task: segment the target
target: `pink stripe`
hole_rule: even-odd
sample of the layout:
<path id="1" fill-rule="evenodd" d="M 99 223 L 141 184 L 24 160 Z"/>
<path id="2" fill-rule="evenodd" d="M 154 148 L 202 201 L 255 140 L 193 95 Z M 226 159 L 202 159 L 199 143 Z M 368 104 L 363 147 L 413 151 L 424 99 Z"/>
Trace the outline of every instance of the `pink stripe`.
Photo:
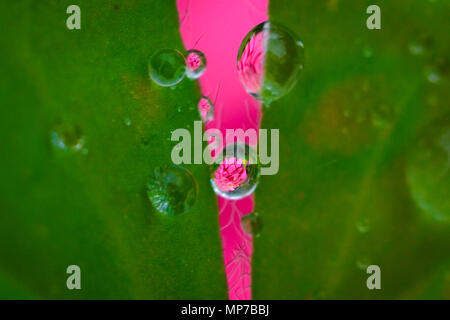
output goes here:
<path id="1" fill-rule="evenodd" d="M 206 71 L 199 79 L 203 95 L 209 96 L 215 105 L 215 119 L 208 124 L 207 128 L 219 128 L 225 136 L 225 129 L 234 129 L 241 128 L 245 130 L 251 128 L 258 129 L 261 117 L 261 104 L 245 92 L 239 80 L 236 65 L 238 50 L 245 35 L 256 25 L 268 19 L 267 12 L 268 0 L 177 0 L 177 4 L 180 22 L 180 30 L 183 42 L 187 50 L 194 49 L 200 50 L 205 54 L 207 61 Z M 230 299 L 251 299 L 251 259 L 253 248 L 252 237 L 246 234 L 242 228 L 240 220 L 242 216 L 253 211 L 254 203 L 253 195 L 238 201 L 227 200 L 218 196 L 218 201 L 220 213 L 220 232 L 222 240 L 223 254 Z"/>

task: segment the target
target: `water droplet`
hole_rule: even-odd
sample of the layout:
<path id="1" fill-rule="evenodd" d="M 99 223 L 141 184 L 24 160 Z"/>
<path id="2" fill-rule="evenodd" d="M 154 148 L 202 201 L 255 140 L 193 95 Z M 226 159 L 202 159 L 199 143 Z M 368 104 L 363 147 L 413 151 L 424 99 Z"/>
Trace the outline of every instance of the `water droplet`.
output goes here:
<path id="1" fill-rule="evenodd" d="M 155 208 L 160 212 L 166 215 L 172 216 L 181 214 L 189 211 L 196 201 L 198 192 L 198 187 L 194 178 L 190 172 L 184 168 L 176 165 L 172 165 L 155 168 L 154 175 L 149 181 L 147 185 L 147 194 L 149 199 Z"/>
<path id="2" fill-rule="evenodd" d="M 411 54 L 415 55 L 419 55 L 423 54 L 424 50 L 421 44 L 417 42 L 413 42 L 409 44 L 409 50 Z"/>
<path id="3" fill-rule="evenodd" d="M 371 263 L 370 258 L 366 257 L 361 257 L 363 258 L 358 259 L 356 263 L 356 265 L 358 269 L 366 271 L 368 266 L 372 264 Z"/>
<path id="4" fill-rule="evenodd" d="M 128 117 L 127 116 L 124 120 L 124 124 L 127 126 L 131 126 L 132 123 L 130 118 Z"/>
<path id="5" fill-rule="evenodd" d="M 237 61 L 237 67 L 239 76 L 242 83 L 247 92 L 268 105 L 273 101 L 278 99 L 287 94 L 295 84 L 303 67 L 304 61 L 303 44 L 294 33 L 283 26 L 279 24 L 266 21 L 258 25 L 249 32 L 244 39 L 239 50 Z"/>
<path id="6" fill-rule="evenodd" d="M 258 183 L 260 172 L 260 166 L 257 160 L 256 150 L 246 144 L 238 142 L 225 147 L 220 154 L 216 157 L 214 165 L 212 166 L 211 183 L 214 191 L 219 195 L 225 198 L 235 200 L 241 199 L 251 194 L 256 188 Z"/>
<path id="7" fill-rule="evenodd" d="M 371 48 L 369 46 L 365 46 L 367 47 L 364 47 L 363 52 L 363 56 L 367 58 L 368 58 L 372 57 L 373 53 Z"/>
<path id="8" fill-rule="evenodd" d="M 446 222 L 450 222 L 450 198 L 447 191 L 450 190 L 450 116 L 448 115 L 435 122 L 431 123 L 424 131 L 414 147 L 408 155 L 406 170 L 407 181 L 413 198 L 418 206 L 425 215 L 437 221 Z"/>
<path id="9" fill-rule="evenodd" d="M 81 152 L 85 155 L 85 150 L 87 151 L 84 146 L 85 144 L 85 139 L 80 128 L 78 126 L 68 123 L 63 123 L 58 125 L 52 130 L 50 134 L 51 144 L 56 148 L 60 150 L 71 152 Z"/>
<path id="10" fill-rule="evenodd" d="M 204 123 L 206 123 L 214 119 L 214 105 L 212 101 L 207 97 L 206 96 L 202 96 L 200 100 L 199 99 L 198 107 L 200 114 L 201 117 Z"/>
<path id="11" fill-rule="evenodd" d="M 435 84 L 439 82 L 440 82 L 441 78 L 440 75 L 435 69 L 431 68 L 425 72 L 426 79 L 431 83 Z"/>
<path id="12" fill-rule="evenodd" d="M 180 82 L 184 78 L 186 71 L 185 65 L 184 58 L 182 54 L 176 50 L 172 49 L 164 49 L 156 51 L 150 58 L 148 65 L 149 70 L 149 74 L 152 80 L 157 84 L 165 87 L 169 86 L 173 86 Z"/>
<path id="13" fill-rule="evenodd" d="M 148 147 L 150 142 L 149 138 L 145 137 L 142 137 L 141 139 L 141 143 L 142 147 L 146 148 Z"/>
<path id="14" fill-rule="evenodd" d="M 191 79 L 196 79 L 200 77 L 206 70 L 206 59 L 205 55 L 201 52 L 197 50 L 189 50 L 186 54 L 186 76 Z"/>
<path id="15" fill-rule="evenodd" d="M 356 225 L 356 227 L 359 233 L 364 234 L 365 234 L 370 231 L 370 224 L 368 219 L 363 219 L 359 221 L 358 221 Z"/>
<path id="16" fill-rule="evenodd" d="M 242 224 L 243 228 L 248 234 L 252 234 L 255 237 L 259 237 L 263 226 L 262 221 L 260 216 L 257 212 L 253 212 L 242 217 Z"/>

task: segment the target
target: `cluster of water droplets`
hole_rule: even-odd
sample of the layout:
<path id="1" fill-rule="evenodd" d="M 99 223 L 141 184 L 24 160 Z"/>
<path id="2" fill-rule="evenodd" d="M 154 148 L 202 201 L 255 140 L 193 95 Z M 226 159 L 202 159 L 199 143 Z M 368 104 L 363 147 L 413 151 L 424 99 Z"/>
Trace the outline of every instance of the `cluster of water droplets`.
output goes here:
<path id="1" fill-rule="evenodd" d="M 267 105 L 287 94 L 294 86 L 303 68 L 304 60 L 303 43 L 294 33 L 282 25 L 277 23 L 266 21 L 256 26 L 247 34 L 242 43 L 239 50 L 237 60 L 237 68 L 240 80 L 248 93 L 260 100 Z"/>
<path id="2" fill-rule="evenodd" d="M 204 54 L 197 50 L 190 50 L 184 55 L 176 49 L 162 49 L 153 53 L 148 62 L 149 75 L 152 80 L 157 84 L 164 87 L 172 87 L 182 81 L 185 76 L 191 79 L 197 79 L 206 71 L 206 58 Z"/>

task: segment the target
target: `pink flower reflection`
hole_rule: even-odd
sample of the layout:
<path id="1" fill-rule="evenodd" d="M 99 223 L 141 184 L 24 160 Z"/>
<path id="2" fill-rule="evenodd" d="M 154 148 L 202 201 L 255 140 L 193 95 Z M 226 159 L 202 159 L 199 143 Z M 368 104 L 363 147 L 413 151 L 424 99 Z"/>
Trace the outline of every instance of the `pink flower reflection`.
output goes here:
<path id="1" fill-rule="evenodd" d="M 240 79 L 246 89 L 249 93 L 258 94 L 260 93 L 262 83 L 263 71 L 264 50 L 263 43 L 263 32 L 260 32 L 253 35 L 250 40 L 245 47 L 242 54 L 237 66 Z"/>
<path id="2" fill-rule="evenodd" d="M 225 192 L 233 191 L 239 187 L 243 182 L 247 180 L 247 172 L 242 159 L 238 159 L 234 157 L 230 158 L 225 158 L 223 162 L 219 165 L 218 169 L 214 172 L 214 179 L 215 183 L 219 189 Z"/>

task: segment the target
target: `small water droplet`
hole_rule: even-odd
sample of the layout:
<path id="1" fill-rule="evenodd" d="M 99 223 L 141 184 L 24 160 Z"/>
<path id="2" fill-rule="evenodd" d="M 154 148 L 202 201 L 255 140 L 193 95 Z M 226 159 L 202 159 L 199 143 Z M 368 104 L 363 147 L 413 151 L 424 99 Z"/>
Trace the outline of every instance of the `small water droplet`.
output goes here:
<path id="1" fill-rule="evenodd" d="M 363 56 L 367 58 L 368 58 L 372 57 L 373 53 L 371 48 L 369 46 L 365 46 L 367 47 L 364 47 L 363 52 Z"/>
<path id="2" fill-rule="evenodd" d="M 440 82 L 441 78 L 440 74 L 435 69 L 431 68 L 432 69 L 428 69 L 425 74 L 426 75 L 426 79 L 431 83 L 435 84 Z"/>
<path id="3" fill-rule="evenodd" d="M 358 221 L 356 225 L 357 231 L 362 234 L 367 234 L 365 233 L 369 232 L 370 228 L 369 220 L 367 219 L 363 219 L 359 221 Z"/>
<path id="4" fill-rule="evenodd" d="M 255 237 L 259 237 L 263 226 L 262 221 L 260 215 L 256 212 L 254 212 L 243 216 L 241 220 L 242 222 L 242 226 L 245 232 L 254 236 Z"/>
<path id="5" fill-rule="evenodd" d="M 257 186 L 259 180 L 260 170 L 260 166 L 257 160 L 256 150 L 246 144 L 240 143 L 234 143 L 225 147 L 220 154 L 216 157 L 214 166 L 212 164 L 211 181 L 212 187 L 216 194 L 228 199 L 236 200 L 241 199 L 253 193 Z"/>
<path id="6" fill-rule="evenodd" d="M 267 105 L 287 94 L 294 86 L 303 68 L 304 62 L 304 51 L 303 44 L 294 33 L 283 26 L 277 23 L 266 21 L 256 26 L 247 34 L 242 43 L 239 50 L 237 60 L 237 66 L 239 77 L 244 87 L 248 93 L 260 100 Z"/>
<path id="7" fill-rule="evenodd" d="M 423 47 L 420 43 L 416 42 L 413 42 L 409 44 L 409 50 L 411 54 L 416 55 L 422 55 L 424 51 Z"/>
<path id="8" fill-rule="evenodd" d="M 186 54 L 186 76 L 191 79 L 196 79 L 200 77 L 206 70 L 206 58 L 204 54 L 200 51 L 196 50 L 189 50 Z"/>
<path id="9" fill-rule="evenodd" d="M 56 126 L 50 133 L 51 144 L 57 149 L 70 152 L 83 152 L 85 143 L 85 139 L 80 128 L 78 126 L 68 123 L 63 123 Z"/>
<path id="10" fill-rule="evenodd" d="M 141 139 L 141 143 L 142 147 L 146 148 L 146 146 L 147 148 L 150 142 L 149 138 L 145 137 L 142 137 Z"/>
<path id="11" fill-rule="evenodd" d="M 124 124 L 127 126 L 131 126 L 132 123 L 130 118 L 128 117 L 127 116 L 124 120 Z"/>
<path id="12" fill-rule="evenodd" d="M 197 183 L 191 173 L 185 168 L 175 165 L 168 165 L 170 166 L 159 167 L 155 169 L 154 174 L 149 181 L 147 185 L 147 194 L 150 201 L 158 211 L 166 215 L 173 216 L 188 212 L 192 207 L 197 199 L 198 189 Z"/>
<path id="13" fill-rule="evenodd" d="M 204 96 L 203 95 L 199 101 L 198 106 L 198 107 L 200 114 L 201 117 L 204 123 L 206 123 L 214 119 L 214 106 L 212 102 L 208 97 Z"/>
<path id="14" fill-rule="evenodd" d="M 157 51 L 150 57 L 148 65 L 149 70 L 149 74 L 152 80 L 157 84 L 164 87 L 173 86 L 180 82 L 184 78 L 186 71 L 185 65 L 184 58 L 182 54 L 176 50 L 172 49 L 163 49 Z"/>

